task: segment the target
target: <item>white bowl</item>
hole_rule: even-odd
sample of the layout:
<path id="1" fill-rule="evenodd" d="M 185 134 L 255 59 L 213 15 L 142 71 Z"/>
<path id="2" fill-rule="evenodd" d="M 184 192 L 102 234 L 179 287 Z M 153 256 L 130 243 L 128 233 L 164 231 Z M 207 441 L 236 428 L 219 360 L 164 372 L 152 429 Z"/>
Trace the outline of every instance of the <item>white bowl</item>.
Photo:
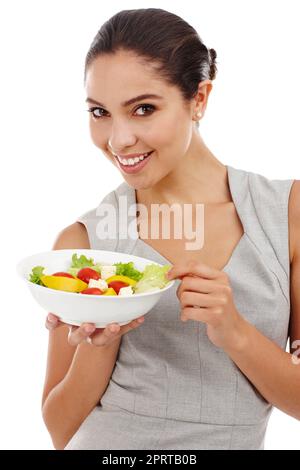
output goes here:
<path id="1" fill-rule="evenodd" d="M 93 258 L 95 263 L 108 264 L 119 262 L 127 263 L 132 261 L 137 269 L 143 271 L 147 264 L 163 265 L 147 259 L 123 253 L 102 250 L 80 249 L 64 249 L 39 253 L 22 259 L 17 266 L 17 272 L 27 284 L 31 293 L 40 306 L 58 316 L 62 322 L 74 325 L 80 325 L 85 322 L 94 323 L 96 327 L 103 328 L 108 324 L 114 322 L 124 325 L 145 314 L 151 310 L 166 290 L 173 286 L 175 280 L 169 281 L 168 285 L 162 289 L 155 291 L 137 294 L 130 296 L 111 296 L 85 295 L 48 288 L 29 281 L 29 276 L 34 266 L 45 266 L 44 274 L 51 274 L 58 271 L 65 271 L 70 267 L 72 255 L 77 252 L 78 256 L 82 254 L 89 258 Z"/>

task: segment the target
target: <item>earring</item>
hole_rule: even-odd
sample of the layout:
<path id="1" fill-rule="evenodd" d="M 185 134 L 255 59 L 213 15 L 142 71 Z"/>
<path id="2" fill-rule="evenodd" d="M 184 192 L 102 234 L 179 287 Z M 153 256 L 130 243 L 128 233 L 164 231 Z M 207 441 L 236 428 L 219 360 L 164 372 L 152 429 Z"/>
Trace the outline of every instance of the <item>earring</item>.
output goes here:
<path id="1" fill-rule="evenodd" d="M 199 119 L 202 117 L 202 112 L 200 111 L 199 110 L 196 114 L 196 118 Z"/>

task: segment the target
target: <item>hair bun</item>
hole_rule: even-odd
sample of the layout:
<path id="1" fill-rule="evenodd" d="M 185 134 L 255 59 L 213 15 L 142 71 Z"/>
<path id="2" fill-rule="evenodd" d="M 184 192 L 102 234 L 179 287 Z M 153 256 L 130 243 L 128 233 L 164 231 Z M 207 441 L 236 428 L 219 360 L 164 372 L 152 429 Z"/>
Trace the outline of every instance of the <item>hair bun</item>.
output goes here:
<path id="1" fill-rule="evenodd" d="M 208 55 L 210 67 L 210 79 L 213 80 L 215 79 L 217 71 L 216 61 L 217 55 L 215 49 L 211 48 L 212 49 L 208 49 Z"/>
<path id="2" fill-rule="evenodd" d="M 210 49 L 209 50 L 210 57 L 212 61 L 213 62 L 214 62 L 217 56 L 217 55 L 216 51 L 212 48 Z"/>

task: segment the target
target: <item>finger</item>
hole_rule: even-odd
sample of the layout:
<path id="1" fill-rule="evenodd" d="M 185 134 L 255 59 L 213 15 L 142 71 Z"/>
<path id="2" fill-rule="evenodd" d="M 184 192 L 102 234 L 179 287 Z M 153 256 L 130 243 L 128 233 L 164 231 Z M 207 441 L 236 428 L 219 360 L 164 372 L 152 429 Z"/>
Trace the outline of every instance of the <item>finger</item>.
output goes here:
<path id="1" fill-rule="evenodd" d="M 200 308 L 186 307 L 182 310 L 181 315 L 181 320 L 185 322 L 185 321 L 189 320 L 200 321 L 209 324 L 213 326 L 215 323 L 215 318 L 210 312 L 208 308 Z"/>
<path id="2" fill-rule="evenodd" d="M 51 313 L 49 313 L 46 318 L 45 325 L 45 326 L 48 330 L 52 330 L 57 327 L 62 325 L 62 323 L 57 316 Z"/>
<path id="3" fill-rule="evenodd" d="M 194 292 L 184 291 L 181 296 L 180 300 L 182 308 L 195 306 L 196 307 L 215 307 L 217 302 L 216 299 L 209 295 L 196 292 Z"/>
<path id="4" fill-rule="evenodd" d="M 178 299 L 184 290 L 197 291 L 202 292 L 200 293 L 211 294 L 216 288 L 216 284 L 214 280 L 209 280 L 203 279 L 199 277 L 184 276 L 183 280 L 182 281 L 179 285 L 176 292 Z"/>
<path id="5" fill-rule="evenodd" d="M 144 321 L 144 316 L 143 316 L 136 319 L 135 319 L 128 324 L 124 326 L 122 333 L 125 333 L 130 330 L 136 328 L 141 325 Z"/>
<path id="6" fill-rule="evenodd" d="M 96 346 L 104 346 L 109 344 L 120 336 L 121 328 L 121 326 L 117 323 L 111 323 L 113 324 L 108 324 L 105 328 L 97 329 L 96 330 L 87 340 L 87 342 Z"/>
<path id="7" fill-rule="evenodd" d="M 80 326 L 81 327 L 76 327 L 72 325 L 69 330 L 68 340 L 70 344 L 74 346 L 77 345 L 86 340 L 86 338 L 94 332 L 96 328 L 94 324 L 90 323 L 85 323 Z"/>
<path id="8" fill-rule="evenodd" d="M 195 261 L 190 261 L 186 263 L 174 265 L 167 273 L 166 276 L 169 280 L 177 278 L 188 275 L 196 275 L 202 277 L 206 279 L 216 279 L 221 276 L 222 272 L 203 263 Z"/>
<path id="9" fill-rule="evenodd" d="M 122 336 L 128 332 L 134 329 L 139 327 L 144 321 L 144 316 L 135 319 L 129 323 L 120 327 L 120 331 L 118 332 L 117 332 L 116 336 Z"/>

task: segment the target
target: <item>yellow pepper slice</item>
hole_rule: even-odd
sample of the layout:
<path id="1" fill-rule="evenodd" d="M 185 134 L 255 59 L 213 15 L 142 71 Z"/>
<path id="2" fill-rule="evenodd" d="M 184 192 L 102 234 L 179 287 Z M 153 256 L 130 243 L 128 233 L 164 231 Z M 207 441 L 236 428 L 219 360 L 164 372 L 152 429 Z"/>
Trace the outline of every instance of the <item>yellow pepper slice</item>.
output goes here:
<path id="1" fill-rule="evenodd" d="M 84 282 L 79 279 L 75 278 L 74 279 L 63 276 L 57 276 L 45 275 L 41 276 L 41 280 L 46 287 L 54 289 L 59 290 L 70 292 L 80 292 L 88 287 L 88 284 Z"/>
<path id="2" fill-rule="evenodd" d="M 114 275 L 106 279 L 105 280 L 107 284 L 108 284 L 113 281 L 122 281 L 132 286 L 134 286 L 137 282 L 137 281 L 130 278 L 126 276 L 122 275 Z"/>
<path id="3" fill-rule="evenodd" d="M 103 295 L 107 295 L 112 296 L 117 295 L 117 294 L 114 289 L 110 287 L 111 288 L 107 288 L 107 289 L 104 293 Z"/>

